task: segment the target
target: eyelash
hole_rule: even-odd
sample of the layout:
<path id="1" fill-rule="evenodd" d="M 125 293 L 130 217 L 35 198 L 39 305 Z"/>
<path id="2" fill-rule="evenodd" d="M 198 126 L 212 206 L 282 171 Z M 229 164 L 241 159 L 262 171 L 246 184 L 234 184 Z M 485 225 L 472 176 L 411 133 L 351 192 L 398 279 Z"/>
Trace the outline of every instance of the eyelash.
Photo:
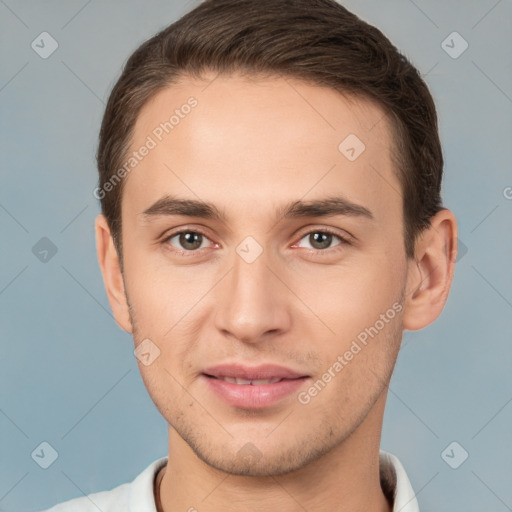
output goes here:
<path id="1" fill-rule="evenodd" d="M 314 253 L 316 255 L 321 256 L 325 254 L 331 254 L 346 245 L 351 245 L 351 241 L 346 237 L 341 236 L 340 234 L 328 228 L 323 228 L 321 229 L 314 229 L 302 234 L 298 240 L 299 242 L 305 237 L 314 233 L 329 234 L 334 236 L 340 240 L 340 243 L 336 246 L 325 249 L 305 249 L 310 253 Z M 166 236 L 162 243 L 168 247 L 172 247 L 171 251 L 185 257 L 195 256 L 202 249 L 186 250 L 178 249 L 170 245 L 169 241 L 176 236 L 185 233 L 199 234 L 209 240 L 210 240 L 206 233 L 198 229 L 183 229 Z"/>

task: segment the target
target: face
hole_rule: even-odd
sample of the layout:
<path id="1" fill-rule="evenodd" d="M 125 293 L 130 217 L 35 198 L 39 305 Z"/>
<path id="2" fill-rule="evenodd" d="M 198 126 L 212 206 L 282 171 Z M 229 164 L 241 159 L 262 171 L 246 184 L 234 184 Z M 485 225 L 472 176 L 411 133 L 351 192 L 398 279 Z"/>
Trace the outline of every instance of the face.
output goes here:
<path id="1" fill-rule="evenodd" d="M 152 146 L 127 176 L 122 201 L 122 232 L 125 288 L 135 344 L 151 355 L 138 364 L 149 394 L 166 420 L 204 462 L 233 474 L 278 475 L 302 467 L 343 443 L 369 416 L 375 404 L 383 396 L 396 360 L 402 334 L 402 308 L 408 268 L 403 239 L 402 197 L 391 159 L 391 135 L 381 110 L 369 101 L 344 98 L 335 91 L 288 79 L 249 80 L 233 75 L 202 82 L 186 80 L 155 95 L 142 111 L 136 123 L 131 149 Z M 172 127 L 162 126 L 178 108 Z"/>

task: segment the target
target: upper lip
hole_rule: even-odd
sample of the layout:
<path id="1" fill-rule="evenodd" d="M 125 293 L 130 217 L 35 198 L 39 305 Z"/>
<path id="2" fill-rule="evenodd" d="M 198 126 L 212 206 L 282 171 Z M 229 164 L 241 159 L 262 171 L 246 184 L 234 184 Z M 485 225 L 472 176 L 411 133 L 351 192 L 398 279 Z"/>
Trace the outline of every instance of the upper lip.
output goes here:
<path id="1" fill-rule="evenodd" d="M 277 378 L 286 379 L 293 379 L 308 376 L 305 374 L 299 373 L 289 368 L 272 364 L 265 364 L 253 367 L 240 364 L 222 364 L 207 368 L 203 372 L 204 374 L 216 377 L 225 377 L 238 378 L 250 380 L 267 379 Z"/>

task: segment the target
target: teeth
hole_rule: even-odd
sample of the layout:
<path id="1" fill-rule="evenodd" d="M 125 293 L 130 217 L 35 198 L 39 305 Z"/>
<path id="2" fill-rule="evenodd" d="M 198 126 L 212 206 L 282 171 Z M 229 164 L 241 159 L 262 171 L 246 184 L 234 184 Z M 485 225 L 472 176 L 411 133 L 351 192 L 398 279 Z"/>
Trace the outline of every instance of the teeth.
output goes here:
<path id="1" fill-rule="evenodd" d="M 225 377 L 220 377 L 221 379 L 234 384 L 243 385 L 257 385 L 272 384 L 278 382 L 282 380 L 281 378 L 261 379 L 257 379 L 251 380 L 239 378 Z"/>
<path id="2" fill-rule="evenodd" d="M 278 382 L 283 379 L 277 378 L 274 378 L 270 379 L 263 379 L 253 380 L 252 383 L 254 385 L 268 384 L 272 384 Z"/>

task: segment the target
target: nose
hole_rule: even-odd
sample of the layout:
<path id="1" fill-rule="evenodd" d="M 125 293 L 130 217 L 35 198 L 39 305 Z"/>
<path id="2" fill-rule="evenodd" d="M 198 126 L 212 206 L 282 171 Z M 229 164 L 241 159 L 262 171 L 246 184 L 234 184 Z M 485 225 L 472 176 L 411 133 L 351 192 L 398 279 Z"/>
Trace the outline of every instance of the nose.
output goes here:
<path id="1" fill-rule="evenodd" d="M 222 287 L 217 298 L 216 313 L 215 317 L 217 329 L 221 331 L 224 336 L 231 336 L 245 343 L 254 344 L 268 339 L 288 330 L 291 324 L 290 307 L 291 294 L 283 282 L 283 276 L 279 276 L 277 269 L 272 267 L 265 250 L 256 260 L 249 263 L 235 253 L 232 270 L 228 274 L 220 283 Z"/>

